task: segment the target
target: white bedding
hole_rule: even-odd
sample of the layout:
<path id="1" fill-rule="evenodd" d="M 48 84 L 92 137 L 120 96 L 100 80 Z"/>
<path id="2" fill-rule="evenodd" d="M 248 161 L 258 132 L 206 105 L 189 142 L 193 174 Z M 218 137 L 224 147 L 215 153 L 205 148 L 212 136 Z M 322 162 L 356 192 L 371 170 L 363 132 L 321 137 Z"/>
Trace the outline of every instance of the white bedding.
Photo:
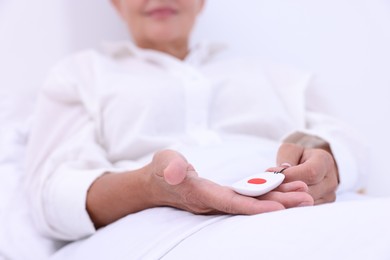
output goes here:
<path id="1" fill-rule="evenodd" d="M 256 259 L 260 257 L 267 259 L 285 259 L 292 256 L 302 259 L 368 259 L 390 259 L 390 202 L 390 198 L 376 198 L 362 197 L 355 194 L 341 194 L 337 203 L 323 206 L 293 209 L 272 213 L 253 216 L 198 216 L 171 208 L 155 208 L 131 215 L 99 231 L 93 236 L 83 240 L 69 244 L 57 252 L 63 245 L 40 236 L 34 228 L 22 192 L 21 179 L 23 172 L 23 155 L 27 131 L 26 122 L 8 126 L 7 134 L 3 135 L 0 142 L 2 148 L 0 158 L 0 192 L 1 202 L 0 229 L 0 259 L 44 259 L 50 257 L 54 259 L 187 259 Z M 215 169 L 215 178 L 221 180 L 224 173 L 240 171 L 244 173 L 254 169 L 242 169 L 242 160 L 257 161 L 271 145 L 266 149 L 252 140 L 242 139 L 236 143 L 236 147 L 245 152 L 242 157 L 232 160 L 234 153 L 228 153 L 226 147 L 218 147 L 213 150 L 203 149 L 183 151 L 190 155 L 190 160 L 196 163 L 219 151 L 224 154 L 223 158 L 214 158 L 209 166 Z M 235 163 L 224 164 L 227 159 Z"/>
<path id="2" fill-rule="evenodd" d="M 109 227 L 100 231 L 93 237 L 67 246 L 56 254 L 52 259 L 89 259 L 92 255 L 94 259 L 273 259 L 277 260 L 292 259 L 371 259 L 380 260 L 390 259 L 390 223 L 390 199 L 382 198 L 344 202 L 328 205 L 306 208 L 299 208 L 253 216 L 206 217 L 194 216 L 184 212 L 175 213 L 170 209 L 156 209 L 141 213 L 142 217 L 134 223 L 133 216 L 126 217 Z"/>
<path id="3" fill-rule="evenodd" d="M 42 84 L 43 77 L 54 62 L 64 55 L 84 47 L 95 46 L 101 39 L 110 40 L 123 39 L 126 32 L 109 6 L 109 1 L 28 0 L 0 1 L 0 57 L 0 223 L 0 259 L 43 259 L 51 257 L 55 259 L 113 259 L 117 258 L 214 259 L 390 259 L 390 198 L 379 198 L 361 197 L 354 194 L 340 194 L 338 203 L 310 208 L 301 208 L 250 217 L 201 217 L 170 209 L 155 209 L 139 213 L 143 218 L 133 222 L 135 215 L 125 218 L 85 240 L 70 244 L 57 252 L 63 245 L 40 236 L 33 227 L 22 192 L 23 156 L 27 129 L 26 116 L 31 109 L 36 87 Z M 374 161 L 379 169 L 385 168 L 390 140 L 388 136 L 390 125 L 385 121 L 388 117 L 390 92 L 389 84 L 390 38 L 389 0 L 336 0 L 314 1 L 308 0 L 290 1 L 214 0 L 208 2 L 209 7 L 194 39 L 209 38 L 231 43 L 241 52 L 257 48 L 257 55 L 273 60 L 288 62 L 308 69 L 319 75 L 326 87 L 318 91 L 330 105 L 329 112 L 339 116 L 362 130 L 374 148 Z M 370 171 L 369 194 L 389 195 L 388 183 L 390 175 L 386 171 Z M 237 9 L 245 6 L 244 18 L 231 19 L 240 15 Z M 256 33 L 247 33 L 255 28 Z"/>
<path id="4" fill-rule="evenodd" d="M 23 157 L 26 138 L 26 122 L 8 120 L 9 124 L 6 124 L 3 120 L 1 126 L 0 147 L 0 259 L 46 259 L 56 248 L 55 243 L 40 236 L 34 228 L 28 212 L 28 208 L 22 191 Z"/>
<path id="5" fill-rule="evenodd" d="M 208 226 L 185 240 L 165 255 L 162 259 L 281 259 L 314 259 L 319 260 L 324 259 L 372 259 L 379 260 L 390 259 L 390 199 L 376 199 L 360 201 L 340 202 L 335 204 L 319 206 L 311 208 L 297 208 L 286 211 L 248 217 L 241 216 L 228 218 Z"/>

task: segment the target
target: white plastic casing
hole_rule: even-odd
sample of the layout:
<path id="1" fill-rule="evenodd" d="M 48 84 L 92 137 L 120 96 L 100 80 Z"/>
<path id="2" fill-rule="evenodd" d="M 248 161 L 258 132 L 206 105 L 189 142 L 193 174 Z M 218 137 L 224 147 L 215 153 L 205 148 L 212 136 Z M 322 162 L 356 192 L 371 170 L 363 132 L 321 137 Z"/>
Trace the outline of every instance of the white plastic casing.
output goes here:
<path id="1" fill-rule="evenodd" d="M 235 183 L 231 187 L 234 191 L 240 194 L 248 196 L 255 197 L 262 195 L 274 189 L 280 185 L 284 181 L 285 175 L 281 173 L 273 172 L 265 172 L 250 176 Z"/>

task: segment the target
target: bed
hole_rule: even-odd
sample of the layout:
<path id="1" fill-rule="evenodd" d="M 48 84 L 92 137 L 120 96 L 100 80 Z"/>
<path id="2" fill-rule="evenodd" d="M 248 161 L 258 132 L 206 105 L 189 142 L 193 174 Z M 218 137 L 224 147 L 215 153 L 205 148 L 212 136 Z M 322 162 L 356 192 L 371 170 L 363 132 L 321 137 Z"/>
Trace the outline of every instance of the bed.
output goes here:
<path id="1" fill-rule="evenodd" d="M 364 195 L 353 193 L 339 194 L 337 203 L 307 208 L 299 208 L 248 217 L 240 216 L 194 216 L 185 212 L 172 214 L 174 210 L 169 208 L 148 210 L 135 216 L 129 216 L 97 232 L 94 236 L 69 244 L 53 241 L 40 235 L 34 228 L 23 193 L 24 152 L 28 136 L 29 120 L 37 91 L 48 70 L 58 59 L 80 49 L 98 46 L 101 41 L 124 39 L 126 32 L 107 1 L 82 1 L 16 0 L 12 1 L 0 1 L 0 36 L 3 40 L 0 44 L 0 137 L 0 259 L 247 259 L 390 259 L 390 190 L 387 186 L 390 176 L 387 172 L 387 149 L 390 145 L 390 124 L 388 120 L 390 91 L 390 3 L 386 0 L 342 0 L 314 1 L 304 0 L 292 1 L 210 0 L 194 34 L 194 41 L 205 38 L 215 41 L 227 42 L 232 46 L 231 55 L 240 54 L 289 64 L 311 71 L 318 76 L 318 94 L 323 96 L 325 112 L 340 118 L 359 130 L 371 149 L 372 158 L 366 160 L 368 169 Z M 262 152 L 247 144 L 241 149 L 247 151 L 246 158 L 250 158 Z M 194 152 L 194 160 L 204 160 L 205 154 Z M 155 215 L 162 216 L 156 221 Z"/>

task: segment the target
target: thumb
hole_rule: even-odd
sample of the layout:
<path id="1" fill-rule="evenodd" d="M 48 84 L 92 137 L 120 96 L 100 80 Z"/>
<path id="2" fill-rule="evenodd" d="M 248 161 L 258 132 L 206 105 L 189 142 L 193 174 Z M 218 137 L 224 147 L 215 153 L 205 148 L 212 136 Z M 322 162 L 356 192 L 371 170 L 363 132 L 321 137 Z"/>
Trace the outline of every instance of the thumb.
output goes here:
<path id="1" fill-rule="evenodd" d="M 302 146 L 290 143 L 283 143 L 280 147 L 277 154 L 277 165 L 280 166 L 288 167 L 292 166 L 297 165 L 299 164 L 304 151 L 304 149 Z"/>
<path id="2" fill-rule="evenodd" d="M 170 161 L 166 168 L 164 170 L 163 175 L 164 179 L 168 184 L 173 185 L 177 185 L 183 182 L 187 174 L 188 164 L 184 159 L 185 158 L 177 157 Z"/>

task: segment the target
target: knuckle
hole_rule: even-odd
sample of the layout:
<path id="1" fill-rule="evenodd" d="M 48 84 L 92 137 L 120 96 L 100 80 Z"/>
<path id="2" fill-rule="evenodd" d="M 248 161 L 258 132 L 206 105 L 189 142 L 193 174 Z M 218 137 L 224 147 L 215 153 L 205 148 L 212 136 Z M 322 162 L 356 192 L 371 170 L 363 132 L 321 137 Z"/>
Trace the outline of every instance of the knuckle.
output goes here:
<path id="1" fill-rule="evenodd" d="M 335 202 L 336 200 L 336 193 L 332 193 L 329 198 L 329 202 Z"/>
<path id="2" fill-rule="evenodd" d="M 318 205 L 329 203 L 331 203 L 335 202 L 337 197 L 335 192 L 331 192 L 333 193 L 328 193 L 328 194 L 315 201 L 315 204 Z"/>
<path id="3" fill-rule="evenodd" d="M 293 143 L 283 143 L 281 147 L 284 149 L 292 150 L 301 149 L 302 147 L 301 145 Z"/>
<path id="4" fill-rule="evenodd" d="M 305 182 L 298 180 L 300 181 L 296 181 L 296 191 L 299 191 L 308 192 L 309 188 L 307 184 Z"/>
<path id="5" fill-rule="evenodd" d="M 320 177 L 319 176 L 318 172 L 316 168 L 312 166 L 308 166 L 305 175 L 306 173 L 306 177 L 308 181 L 308 184 L 312 184 L 317 183 Z"/>
<path id="6" fill-rule="evenodd" d="M 192 207 L 198 204 L 199 199 L 198 196 L 196 196 L 195 192 L 191 189 L 185 189 L 187 190 L 183 192 L 181 196 L 182 203 L 183 205 L 192 206 Z"/>
<path id="7" fill-rule="evenodd" d="M 233 207 L 231 201 L 232 200 L 228 200 L 224 202 L 223 202 L 221 206 L 222 211 L 229 214 L 235 213 L 233 211 Z"/>
<path id="8" fill-rule="evenodd" d="M 307 205 L 314 205 L 314 200 L 313 196 L 308 193 L 305 193 L 304 196 L 303 200 L 306 204 Z"/>
<path id="9" fill-rule="evenodd" d="M 335 164 L 335 161 L 333 155 L 327 151 L 326 151 L 322 149 L 317 149 L 317 151 L 318 155 L 321 159 L 326 165 L 330 165 Z"/>
<path id="10" fill-rule="evenodd" d="M 330 193 L 324 198 L 325 203 L 331 203 L 336 201 L 336 193 L 334 192 Z"/>
<path id="11" fill-rule="evenodd" d="M 221 203 L 221 208 L 223 212 L 230 214 L 235 214 L 237 213 L 235 208 L 234 205 L 235 205 L 234 201 L 236 200 L 237 196 L 238 195 L 233 194 L 230 198 L 225 200 L 222 202 Z"/>
<path id="12" fill-rule="evenodd" d="M 155 153 L 153 157 L 154 159 L 158 159 L 163 156 L 170 151 L 167 150 L 160 150 L 156 152 Z"/>
<path id="13" fill-rule="evenodd" d="M 331 192 L 334 192 L 335 193 L 338 187 L 338 182 L 336 177 L 334 180 L 335 181 L 330 182 L 332 183 L 330 184 L 329 185 Z"/>
<path id="14" fill-rule="evenodd" d="M 222 211 L 229 214 L 233 214 L 234 213 L 233 210 L 232 205 L 229 203 L 224 203 L 222 206 Z"/>
<path id="15" fill-rule="evenodd" d="M 186 189 L 186 191 L 182 193 L 181 198 L 181 208 L 182 208 L 192 213 L 197 214 L 205 214 L 211 212 L 212 209 L 209 207 L 204 202 L 199 194 L 198 190 L 194 187 L 192 188 Z"/>

